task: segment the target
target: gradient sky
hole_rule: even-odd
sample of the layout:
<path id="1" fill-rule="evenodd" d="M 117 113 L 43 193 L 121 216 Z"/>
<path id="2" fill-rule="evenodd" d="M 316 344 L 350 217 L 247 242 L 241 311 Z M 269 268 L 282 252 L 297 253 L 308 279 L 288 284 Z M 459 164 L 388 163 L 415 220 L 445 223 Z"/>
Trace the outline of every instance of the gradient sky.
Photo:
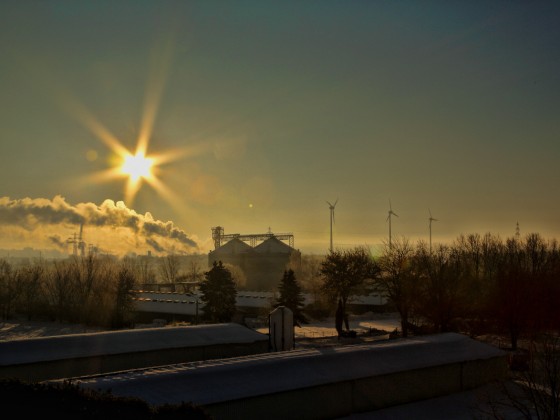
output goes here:
<path id="1" fill-rule="evenodd" d="M 282 1 L 4 1 L 0 3 L 0 193 L 0 247 L 45 246 L 69 237 L 78 227 L 69 219 L 45 219 L 27 214 L 25 208 L 44 199 L 81 209 L 111 200 L 115 203 L 125 199 L 125 178 L 100 179 L 94 175 L 115 165 L 116 155 L 92 128 L 94 120 L 132 152 L 142 128 L 154 118 L 147 153 L 172 152 L 177 159 L 158 166 L 158 178 L 168 191 L 165 195 L 145 183 L 125 209 L 141 218 L 184 233 L 197 244 L 191 250 L 209 251 L 211 226 L 222 225 L 227 233 L 293 232 L 296 247 L 304 252 L 323 253 L 329 246 L 329 209 L 326 202 L 338 199 L 334 237 L 335 246 L 374 245 L 388 239 L 387 213 L 390 199 L 398 217 L 393 219 L 393 235 L 428 240 L 428 208 L 439 221 L 433 224 L 433 242 L 448 242 L 462 233 L 494 233 L 505 237 L 513 235 L 518 221 L 522 233 L 539 232 L 548 238 L 560 237 L 560 2 L 511 1 Z M 151 243 L 116 236 L 110 242 L 106 234 L 102 247 L 144 253 Z M 86 241 L 99 243 L 95 228 L 85 225 Z M 119 230 L 117 219 L 111 219 L 111 231 Z M 151 250 L 167 249 L 160 240 Z"/>

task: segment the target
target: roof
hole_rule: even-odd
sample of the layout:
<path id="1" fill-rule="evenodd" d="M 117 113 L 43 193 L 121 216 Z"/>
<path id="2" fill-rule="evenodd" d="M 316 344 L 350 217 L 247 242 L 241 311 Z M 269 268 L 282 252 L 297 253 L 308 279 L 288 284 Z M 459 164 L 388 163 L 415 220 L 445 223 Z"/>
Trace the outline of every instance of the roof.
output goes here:
<path id="1" fill-rule="evenodd" d="M 5 366 L 45 361 L 87 357 L 157 350 L 161 349 L 195 347 L 223 344 L 250 343 L 267 340 L 269 336 L 257 332 L 241 325 L 232 323 L 207 325 L 138 329 L 44 337 L 0 342 L 0 366 Z"/>
<path id="2" fill-rule="evenodd" d="M 216 250 L 210 252 L 211 255 L 230 254 L 234 254 L 252 252 L 253 248 L 249 245 L 237 238 L 234 238 L 229 241 Z"/>
<path id="3" fill-rule="evenodd" d="M 280 253 L 291 254 L 295 250 L 285 243 L 276 238 L 277 237 L 272 236 L 258 245 L 254 248 L 255 252 L 262 253 Z"/>
<path id="4" fill-rule="evenodd" d="M 391 340 L 383 343 L 323 349 L 306 349 L 264 354 L 203 362 L 187 363 L 142 371 L 125 372 L 94 378 L 85 378 L 80 381 L 80 386 L 99 390 L 110 389 L 114 395 L 139 397 L 152 404 L 176 403 L 190 401 L 197 405 L 204 405 L 338 382 L 472 360 L 480 360 L 503 356 L 504 352 L 494 347 L 455 333 L 443 334 L 413 338 Z"/>

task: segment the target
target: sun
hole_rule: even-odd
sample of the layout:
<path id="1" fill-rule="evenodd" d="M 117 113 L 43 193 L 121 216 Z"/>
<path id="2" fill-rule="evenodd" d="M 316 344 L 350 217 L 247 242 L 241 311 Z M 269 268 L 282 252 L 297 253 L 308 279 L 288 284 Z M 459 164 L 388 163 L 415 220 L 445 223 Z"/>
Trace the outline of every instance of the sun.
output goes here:
<path id="1" fill-rule="evenodd" d="M 129 154 L 123 156 L 123 163 L 120 169 L 123 174 L 129 176 L 132 181 L 137 181 L 141 179 L 141 178 L 148 179 L 152 177 L 152 169 L 154 166 L 154 159 L 147 157 L 140 152 L 135 155 Z"/>
<path id="2" fill-rule="evenodd" d="M 133 206 L 135 197 L 146 183 L 160 196 L 173 207 L 182 211 L 184 208 L 182 198 L 169 187 L 165 183 L 162 177 L 165 173 L 169 174 L 170 170 L 162 169 L 162 166 L 177 160 L 191 157 L 214 150 L 212 144 L 204 142 L 199 145 L 184 146 L 166 151 L 148 154 L 148 148 L 153 136 L 154 126 L 173 51 L 173 37 L 169 36 L 162 40 L 164 45 L 157 49 L 153 58 L 146 90 L 143 111 L 138 130 L 135 149 L 130 149 L 114 134 L 97 119 L 91 111 L 75 98 L 69 95 L 63 95 L 63 107 L 87 128 L 111 150 L 111 154 L 108 160 L 110 167 L 106 169 L 93 174 L 90 179 L 96 182 L 109 182 L 115 179 L 126 179 L 124 190 L 124 202 L 129 208 Z M 93 153 L 89 153 L 86 158 L 93 163 L 98 157 Z"/>

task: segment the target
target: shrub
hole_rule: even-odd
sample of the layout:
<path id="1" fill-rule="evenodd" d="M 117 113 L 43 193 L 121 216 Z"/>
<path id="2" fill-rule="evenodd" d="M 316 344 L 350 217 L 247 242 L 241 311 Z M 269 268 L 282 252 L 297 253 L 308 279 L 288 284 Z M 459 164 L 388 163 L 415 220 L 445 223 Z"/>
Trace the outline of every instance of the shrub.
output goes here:
<path id="1" fill-rule="evenodd" d="M 37 383 L 27 383 L 13 379 L 0 380 L 0 404 L 6 413 L 17 413 L 18 418 L 55 418 L 59 420 L 72 419 L 90 419 L 117 418 L 121 420 L 166 419 L 207 419 L 211 418 L 200 408 L 186 403 L 174 405 L 151 406 L 139 398 L 119 397 L 113 395 L 109 392 L 100 392 L 81 388 L 77 385 L 66 382 L 59 384 Z"/>

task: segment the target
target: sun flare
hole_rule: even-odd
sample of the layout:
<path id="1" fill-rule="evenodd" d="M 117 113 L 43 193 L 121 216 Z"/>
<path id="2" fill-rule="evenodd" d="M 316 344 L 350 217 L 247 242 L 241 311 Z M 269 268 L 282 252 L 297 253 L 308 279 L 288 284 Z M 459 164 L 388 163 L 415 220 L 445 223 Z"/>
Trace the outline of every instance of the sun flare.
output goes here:
<path id="1" fill-rule="evenodd" d="M 123 163 L 121 169 L 122 173 L 129 176 L 133 182 L 143 178 L 147 179 L 152 177 L 152 169 L 154 165 L 154 160 L 151 158 L 145 156 L 141 153 L 137 153 L 136 155 L 126 154 L 123 159 Z"/>
<path id="2" fill-rule="evenodd" d="M 130 149 L 124 145 L 122 141 L 96 118 L 91 111 L 75 98 L 69 95 L 65 96 L 64 107 L 110 149 L 109 168 L 94 174 L 91 179 L 98 182 L 107 182 L 117 179 L 126 179 L 124 190 L 124 201 L 128 207 L 132 207 L 136 196 L 146 183 L 173 207 L 182 211 L 184 207 L 180 197 L 167 185 L 161 177 L 167 172 L 161 166 L 171 162 L 212 150 L 212 144 L 208 143 L 169 150 L 165 152 L 148 153 L 149 144 L 153 134 L 154 126 L 174 46 L 172 36 L 162 40 L 164 45 L 156 50 L 146 89 L 142 116 L 138 130 L 135 149 Z M 93 162 L 98 158 L 89 152 L 87 159 Z"/>

